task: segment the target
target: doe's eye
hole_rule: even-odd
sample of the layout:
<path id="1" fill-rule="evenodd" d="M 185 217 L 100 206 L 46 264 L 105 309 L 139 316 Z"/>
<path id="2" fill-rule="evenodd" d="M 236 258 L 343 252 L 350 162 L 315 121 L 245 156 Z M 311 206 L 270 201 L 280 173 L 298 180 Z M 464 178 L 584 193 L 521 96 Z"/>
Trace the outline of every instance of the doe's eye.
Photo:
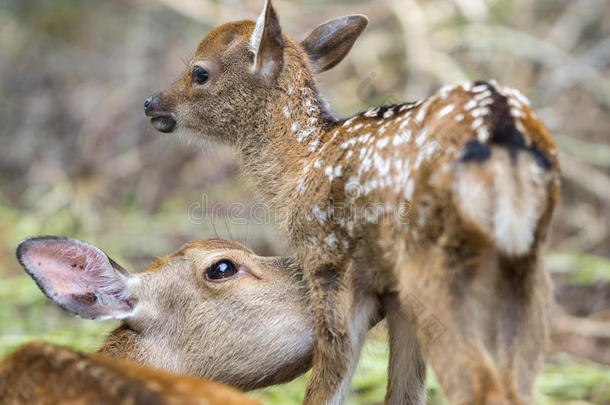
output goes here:
<path id="1" fill-rule="evenodd" d="M 213 281 L 227 279 L 233 276 L 238 272 L 234 264 L 228 260 L 221 260 L 208 268 L 205 274 L 206 279 Z"/>
<path id="2" fill-rule="evenodd" d="M 193 76 L 193 81 L 197 83 L 198 84 L 204 84 L 209 78 L 209 72 L 205 69 L 200 66 L 194 66 L 192 70 Z"/>

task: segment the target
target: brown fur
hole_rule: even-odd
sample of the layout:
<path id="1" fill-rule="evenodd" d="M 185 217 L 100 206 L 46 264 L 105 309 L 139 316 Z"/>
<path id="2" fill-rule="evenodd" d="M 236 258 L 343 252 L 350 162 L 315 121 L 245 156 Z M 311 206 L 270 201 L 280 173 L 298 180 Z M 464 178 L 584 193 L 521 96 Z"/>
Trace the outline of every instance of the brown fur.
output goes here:
<path id="1" fill-rule="evenodd" d="M 139 365 L 130 361 L 97 354 L 86 355 L 66 348 L 43 343 L 31 343 L 10 354 L 0 365 L 0 391 L 3 405 L 49 405 L 53 404 L 80 405 L 98 404 L 119 405 L 204 405 L 260 404 L 258 402 L 245 396 L 238 391 L 228 386 L 187 376 L 181 376 Z"/>
<path id="2" fill-rule="evenodd" d="M 345 53 L 332 54 L 330 45 L 339 40 L 350 46 L 362 30 L 363 16 L 331 22 L 315 30 L 302 45 L 279 33 L 279 23 L 268 1 L 257 26 L 248 20 L 226 24 L 215 29 L 200 42 L 184 76 L 168 89 L 152 97 L 145 110 L 151 117 L 167 117 L 168 126 L 152 123 L 162 131 L 184 131 L 233 145 L 238 150 L 241 163 L 270 207 L 278 213 L 280 227 L 287 233 L 312 290 L 316 338 L 312 374 L 304 401 L 309 404 L 341 403 L 358 355 L 364 324 L 357 315 L 371 313 L 372 296 L 389 316 L 391 361 L 387 403 L 424 402 L 422 350 L 453 404 L 531 403 L 533 380 L 541 364 L 548 335 L 549 282 L 542 263 L 542 245 L 559 190 L 557 152 L 544 126 L 534 117 L 523 97 L 515 90 L 492 83 L 471 83 L 445 88 L 420 102 L 372 108 L 349 119 L 336 119 L 319 93 L 313 72 L 337 64 Z M 194 65 L 206 67 L 211 75 L 206 83 L 193 82 L 191 70 Z M 252 32 L 262 34 L 261 47 L 277 46 L 274 52 L 251 47 Z M 263 72 L 258 67 L 261 63 L 283 68 Z"/>

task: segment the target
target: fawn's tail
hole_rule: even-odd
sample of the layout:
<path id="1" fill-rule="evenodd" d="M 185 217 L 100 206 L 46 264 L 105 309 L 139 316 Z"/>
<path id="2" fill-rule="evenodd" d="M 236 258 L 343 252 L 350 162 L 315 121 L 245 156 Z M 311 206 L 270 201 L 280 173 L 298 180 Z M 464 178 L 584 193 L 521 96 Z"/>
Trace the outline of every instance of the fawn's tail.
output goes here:
<path id="1" fill-rule="evenodd" d="M 559 182 L 559 172 L 555 148 L 544 126 L 531 113 L 528 107 L 522 102 L 523 98 L 513 98 L 509 88 L 502 92 L 492 87 L 494 104 L 486 121 L 489 137 L 485 142 L 470 140 L 464 146 L 461 157 L 456 166 L 453 188 L 453 200 L 463 219 L 489 237 L 502 254 L 513 257 L 524 255 L 532 249 L 541 232 L 545 232 L 555 203 L 558 198 Z"/>

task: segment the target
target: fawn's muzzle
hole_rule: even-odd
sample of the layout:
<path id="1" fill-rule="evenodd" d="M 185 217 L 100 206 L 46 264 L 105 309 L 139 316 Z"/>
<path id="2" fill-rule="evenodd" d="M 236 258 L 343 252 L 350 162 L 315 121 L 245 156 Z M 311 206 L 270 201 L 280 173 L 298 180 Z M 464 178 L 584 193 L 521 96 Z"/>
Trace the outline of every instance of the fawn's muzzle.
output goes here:
<path id="1" fill-rule="evenodd" d="M 162 104 L 160 95 L 157 93 L 146 99 L 144 103 L 144 110 L 146 115 L 152 117 L 151 120 L 152 125 L 159 131 L 165 133 L 173 132 L 176 122 L 173 113 L 169 112 Z"/>

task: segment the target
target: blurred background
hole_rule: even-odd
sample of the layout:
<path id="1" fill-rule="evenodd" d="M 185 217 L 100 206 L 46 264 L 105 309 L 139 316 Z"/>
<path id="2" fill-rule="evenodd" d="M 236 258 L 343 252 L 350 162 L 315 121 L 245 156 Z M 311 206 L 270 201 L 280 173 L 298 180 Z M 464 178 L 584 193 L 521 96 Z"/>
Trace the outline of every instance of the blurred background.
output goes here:
<path id="1" fill-rule="evenodd" d="M 185 240 L 202 237 L 230 237 L 249 244 L 260 254 L 282 254 L 287 251 L 272 226 L 248 221 L 248 208 L 258 201 L 247 186 L 248 179 L 240 177 L 231 152 L 218 146 L 189 143 L 155 132 L 143 114 L 143 99 L 178 78 L 199 40 L 216 24 L 243 18 L 256 19 L 263 0 L 1 0 L 0 5 L 0 311 L 0 356 L 30 340 L 45 340 L 85 350 L 92 350 L 115 323 L 76 320 L 50 304 L 21 270 L 13 255 L 18 240 L 38 234 L 65 235 L 93 242 L 131 271 L 144 269 L 154 257 L 172 252 Z M 545 371 L 537 380 L 537 404 L 610 404 L 610 2 L 606 0 L 380 0 L 297 1 L 274 0 L 285 33 L 302 40 L 314 26 L 330 18 L 351 13 L 366 13 L 371 23 L 344 63 L 320 77 L 321 86 L 339 116 L 353 114 L 371 105 L 423 98 L 441 86 L 471 79 L 492 79 L 519 89 L 531 99 L 533 108 L 550 130 L 560 149 L 563 181 L 562 202 L 555 214 L 546 261 L 555 283 L 554 335 Z M 382 328 L 371 335 L 355 378 L 349 404 L 370 404 L 382 401 L 386 378 L 387 346 Z M 305 377 L 290 384 L 253 393 L 268 404 L 298 403 L 302 397 Z M 430 405 L 445 403 L 431 374 L 428 389 Z"/>

